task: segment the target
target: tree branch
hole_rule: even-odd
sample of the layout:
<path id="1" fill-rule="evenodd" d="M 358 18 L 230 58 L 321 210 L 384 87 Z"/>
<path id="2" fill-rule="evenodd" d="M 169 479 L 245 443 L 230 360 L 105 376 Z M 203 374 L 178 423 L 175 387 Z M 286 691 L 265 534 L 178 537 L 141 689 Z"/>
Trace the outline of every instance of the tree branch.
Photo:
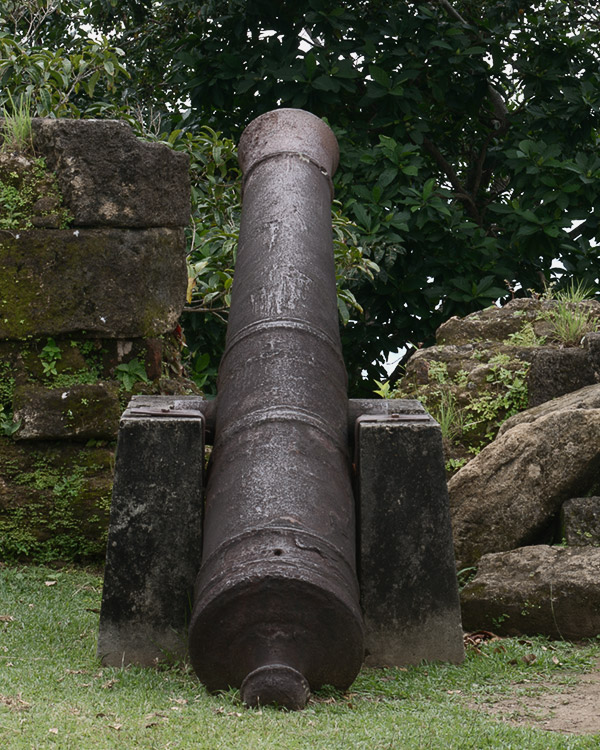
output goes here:
<path id="1" fill-rule="evenodd" d="M 219 313 L 224 312 L 228 312 L 229 308 L 225 307 L 219 308 L 202 307 L 202 306 L 197 307 L 191 306 L 184 306 L 182 311 L 188 313 L 202 313 L 204 314 L 209 313 L 213 314 L 220 320 L 227 325 L 227 320 L 224 316 Z"/>
<path id="2" fill-rule="evenodd" d="M 468 193 L 451 164 L 450 164 L 439 150 L 435 144 L 426 137 L 423 137 L 423 145 L 428 152 L 434 159 L 438 165 L 446 175 L 450 182 L 456 194 L 456 198 L 464 204 L 467 211 L 474 220 L 481 226 L 483 226 L 483 221 L 472 195 Z"/>
<path id="3" fill-rule="evenodd" d="M 444 8 L 448 13 L 450 15 L 461 22 L 466 25 L 470 25 L 454 7 L 446 0 L 434 0 L 434 2 Z"/>

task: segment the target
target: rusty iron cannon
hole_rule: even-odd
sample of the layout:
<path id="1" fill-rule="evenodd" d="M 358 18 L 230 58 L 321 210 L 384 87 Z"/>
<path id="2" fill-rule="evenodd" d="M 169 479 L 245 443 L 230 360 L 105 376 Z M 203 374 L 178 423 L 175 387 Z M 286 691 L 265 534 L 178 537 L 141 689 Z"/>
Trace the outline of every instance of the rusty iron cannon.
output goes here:
<path id="1" fill-rule="evenodd" d="M 307 112 L 283 109 L 260 116 L 242 134 L 238 155 L 243 172 L 243 203 L 236 271 L 225 351 L 219 370 L 215 438 L 206 497 L 202 565 L 198 576 L 189 638 L 191 662 L 202 682 L 210 689 L 241 687 L 242 699 L 249 705 L 274 702 L 296 708 L 304 706 L 310 690 L 329 683 L 343 690 L 352 683 L 363 661 L 363 636 L 355 562 L 355 518 L 348 449 L 346 376 L 339 335 L 331 222 L 332 175 L 338 164 L 337 141 L 326 124 Z"/>
<path id="2" fill-rule="evenodd" d="M 217 400 L 208 402 L 198 397 L 135 396 L 123 414 L 119 431 L 97 654 L 105 665 L 142 664 L 189 656 L 196 673 L 210 691 L 238 687 L 246 705 L 276 704 L 293 709 L 303 708 L 311 691 L 327 683 L 344 690 L 352 683 L 364 660 L 370 666 L 413 664 L 429 659 L 459 662 L 464 656 L 440 428 L 418 402 L 407 400 L 348 400 L 338 325 L 331 219 L 332 178 L 338 163 L 338 145 L 330 128 L 316 116 L 300 110 L 281 109 L 262 115 L 245 128 L 238 148 L 244 181 L 242 220 L 226 346 L 219 371 Z M 206 494 L 203 461 L 205 438 L 213 444 Z"/>

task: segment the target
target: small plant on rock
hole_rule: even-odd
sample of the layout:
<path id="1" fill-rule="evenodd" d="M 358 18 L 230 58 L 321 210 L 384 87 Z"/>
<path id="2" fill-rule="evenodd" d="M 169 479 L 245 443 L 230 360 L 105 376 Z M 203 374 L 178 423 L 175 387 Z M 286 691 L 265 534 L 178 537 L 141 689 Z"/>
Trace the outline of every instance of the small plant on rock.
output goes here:
<path id="1" fill-rule="evenodd" d="M 586 333 L 598 331 L 600 327 L 600 320 L 597 313 L 587 304 L 593 295 L 592 291 L 583 284 L 573 282 L 567 289 L 554 293 L 555 305 L 545 313 L 545 317 L 552 323 L 552 337 L 566 346 L 578 346 Z"/>
<path id="2" fill-rule="evenodd" d="M 115 370 L 115 375 L 121 384 L 127 391 L 131 391 L 137 382 L 149 383 L 150 382 L 143 364 L 136 357 L 125 363 L 118 365 Z"/>
<path id="3" fill-rule="evenodd" d="M 73 218 L 64 205 L 54 174 L 48 170 L 44 159 L 11 152 L 0 149 L 0 230 L 28 230 L 35 227 L 58 228 L 65 228 Z"/>
<path id="4" fill-rule="evenodd" d="M 0 435 L 10 437 L 17 432 L 21 425 L 21 420 L 17 421 L 14 421 L 12 414 L 5 412 L 4 407 L 0 404 Z"/>
<path id="5" fill-rule="evenodd" d="M 484 445 L 493 440 L 501 424 L 511 416 L 527 408 L 528 402 L 527 374 L 530 367 L 529 363 L 523 362 L 519 369 L 509 369 L 510 358 L 501 354 L 489 360 L 490 371 L 485 380 L 493 389 L 471 399 L 466 409 L 474 416 L 473 422 L 464 429 L 473 429 L 480 425 L 484 425 L 486 429 Z"/>
<path id="6" fill-rule="evenodd" d="M 8 93 L 12 111 L 8 111 L 6 107 L 3 108 L 2 113 L 4 121 L 1 131 L 2 139 L 0 150 L 10 153 L 33 153 L 32 124 L 32 119 L 30 113 L 30 104 L 27 97 L 20 97 L 17 104 Z"/>
<path id="7" fill-rule="evenodd" d="M 390 385 L 389 381 L 383 381 L 385 382 L 375 380 L 374 382 L 378 387 L 372 392 L 384 399 L 387 399 L 391 397 Z"/>
<path id="8" fill-rule="evenodd" d="M 46 376 L 57 375 L 57 363 L 61 358 L 62 356 L 60 347 L 57 345 L 53 338 L 48 338 L 47 343 L 43 348 L 39 356 L 43 367 L 43 374 Z"/>
<path id="9" fill-rule="evenodd" d="M 462 435 L 464 428 L 464 424 L 463 411 L 458 407 L 456 399 L 452 392 L 448 390 L 444 390 L 440 392 L 438 403 L 430 407 L 431 416 L 439 423 L 441 429 L 442 437 L 451 440 Z"/>
<path id="10" fill-rule="evenodd" d="M 533 325 L 529 320 L 517 331 L 511 334 L 507 338 L 507 343 L 516 346 L 530 347 L 543 346 L 546 342 L 546 336 L 537 336 Z"/>

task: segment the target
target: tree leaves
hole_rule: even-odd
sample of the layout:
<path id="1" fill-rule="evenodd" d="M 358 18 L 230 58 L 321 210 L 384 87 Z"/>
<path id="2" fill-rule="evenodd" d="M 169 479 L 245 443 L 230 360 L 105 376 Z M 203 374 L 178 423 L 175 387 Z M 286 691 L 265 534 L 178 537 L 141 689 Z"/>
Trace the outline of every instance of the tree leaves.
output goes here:
<path id="1" fill-rule="evenodd" d="M 137 0 L 121 0 L 115 8 L 97 0 L 85 5 L 86 22 L 109 38 L 88 47 L 77 30 L 83 6 L 75 0 L 65 1 L 60 23 L 36 25 L 35 45 L 0 35 L 0 89 L 10 80 L 22 91 L 31 86 L 39 112 L 113 114 L 124 101 L 148 129 L 154 107 L 162 119 L 162 130 L 182 131 L 172 142 L 175 147 L 206 125 L 236 140 L 247 121 L 277 106 L 303 107 L 328 120 L 340 142 L 340 167 L 335 177 L 336 193 L 362 259 L 380 264 L 374 281 L 364 273 L 350 274 L 340 306 L 345 352 L 355 390 L 361 388 L 361 372 L 366 369 L 369 379 L 381 379 L 380 365 L 387 353 L 411 341 L 432 342 L 435 328 L 450 315 L 465 314 L 499 298 L 507 299 L 505 279 L 514 287 L 539 290 L 556 272 L 556 259 L 567 269 L 562 284 L 570 274 L 582 274 L 587 284 L 598 288 L 598 206 L 600 202 L 600 158 L 596 152 L 600 118 L 600 13 L 598 0 L 589 0 L 584 7 L 555 0 L 536 5 L 502 0 L 437 2 L 421 0 L 391 4 L 377 1 L 302 0 L 286 4 L 257 0 L 210 0 L 199 5 L 188 0 L 166 0 L 141 6 Z M 222 157 L 216 152 L 211 160 L 199 155 L 193 178 L 206 179 L 206 190 L 194 179 L 198 209 L 215 222 L 197 224 L 195 241 L 214 248 L 202 260 L 230 257 L 234 241 Z M 135 85 L 127 78 L 119 49 L 127 49 L 127 66 Z M 206 345 L 219 348 L 219 335 L 209 332 Z M 218 270 L 226 274 L 232 265 L 220 264 Z"/>

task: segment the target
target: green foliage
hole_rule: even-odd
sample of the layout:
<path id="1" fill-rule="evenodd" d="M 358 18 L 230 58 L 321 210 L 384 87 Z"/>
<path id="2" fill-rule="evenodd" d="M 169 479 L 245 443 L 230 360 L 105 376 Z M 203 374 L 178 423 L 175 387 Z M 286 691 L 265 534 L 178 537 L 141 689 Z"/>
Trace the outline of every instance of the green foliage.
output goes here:
<path id="1" fill-rule="evenodd" d="M 22 425 L 22 420 L 14 421 L 12 413 L 6 413 L 4 405 L 0 405 L 0 435 L 10 437 L 16 433 Z"/>
<path id="2" fill-rule="evenodd" d="M 493 440 L 501 424 L 511 416 L 527 408 L 528 404 L 527 374 L 530 367 L 529 363 L 523 362 L 516 366 L 507 355 L 498 355 L 490 360 L 490 371 L 485 380 L 492 386 L 492 390 L 470 399 L 465 409 L 469 413 L 471 420 L 466 427 L 467 431 L 476 429 L 480 425 L 485 425 L 484 445 Z"/>
<path id="3" fill-rule="evenodd" d="M 445 467 L 446 471 L 450 473 L 454 473 L 464 466 L 467 462 L 467 458 L 449 458 L 445 463 Z M 475 568 L 471 569 L 475 571 Z"/>
<path id="4" fill-rule="evenodd" d="M 545 336 L 538 336 L 535 332 L 533 324 L 527 320 L 519 330 L 511 334 L 507 338 L 507 343 L 516 346 L 534 347 L 544 345 L 546 338 Z"/>
<path id="5" fill-rule="evenodd" d="M 428 369 L 428 376 L 431 381 L 440 384 L 445 384 L 448 380 L 448 368 L 446 363 L 441 361 L 432 360 L 429 364 Z"/>
<path id="6" fill-rule="evenodd" d="M 61 349 L 56 343 L 53 338 L 48 338 L 47 343 L 42 349 L 39 356 L 42 363 L 44 375 L 58 375 L 56 367 L 58 362 L 62 357 Z"/>
<path id="7" fill-rule="evenodd" d="M 223 347 L 223 324 L 231 285 L 239 195 L 231 142 L 251 118 L 278 106 L 303 107 L 328 120 L 341 142 L 341 162 L 335 181 L 341 220 L 360 256 L 356 273 L 344 276 L 338 294 L 343 344 L 354 394 L 368 393 L 388 353 L 411 341 L 429 344 L 442 321 L 508 299 L 507 288 L 541 290 L 555 278 L 563 287 L 575 276 L 598 292 L 599 267 L 597 250 L 600 159 L 596 143 L 600 113 L 600 30 L 598 0 L 582 4 L 553 0 L 539 5 L 502 0 L 411 1 L 403 3 L 313 0 L 282 4 L 258 0 L 161 0 L 153 3 L 136 0 L 71 0 L 11 2 L 0 21 L 0 91 L 29 95 L 37 114 L 126 116 L 141 132 L 166 135 L 173 145 L 199 154 L 192 175 L 198 210 L 191 242 L 192 299 L 184 324 L 192 356 L 209 354 L 212 369 Z M 94 40 L 82 28 L 94 30 Z"/>
<path id="8" fill-rule="evenodd" d="M 127 362 L 120 364 L 115 368 L 115 377 L 126 391 L 131 391 L 136 383 L 141 382 L 146 383 L 150 382 L 144 366 L 136 357 Z"/>
<path id="9" fill-rule="evenodd" d="M 4 182 L 0 182 L 0 204 L 2 207 L 2 216 L 0 220 L 0 229 L 18 229 L 25 217 L 25 210 L 26 202 L 23 196 L 15 186 Z"/>
<path id="10" fill-rule="evenodd" d="M 378 388 L 373 389 L 373 394 L 374 393 L 384 399 L 391 398 L 391 387 L 389 381 L 374 381 Z"/>
<path id="11" fill-rule="evenodd" d="M 88 21 L 86 3 L 77 1 L 34 0 L 18 3 L 8 1 L 3 4 L 0 16 L 0 106 L 12 100 L 26 102 L 36 116 L 70 117 L 110 115 L 121 102 L 124 92 L 118 86 L 130 76 L 123 64 L 124 51 L 112 44 L 107 36 L 99 35 L 90 39 L 82 29 Z"/>
<path id="12" fill-rule="evenodd" d="M 442 390 L 438 400 L 431 410 L 431 414 L 435 420 L 439 423 L 443 439 L 451 440 L 461 436 L 464 429 L 464 422 L 463 411 L 458 407 L 456 398 L 452 392 L 448 390 Z"/>
<path id="13" fill-rule="evenodd" d="M 393 398 L 417 398 L 440 425 L 447 451 L 446 471 L 453 473 L 462 467 L 470 454 L 476 454 L 494 439 L 502 423 L 511 416 L 527 408 L 528 403 L 527 375 L 530 365 L 526 362 L 512 358 L 505 354 L 498 354 L 481 363 L 486 372 L 483 384 L 479 378 L 472 379 L 472 374 L 462 368 L 451 375 L 447 363 L 433 359 L 427 361 L 427 383 L 412 382 L 408 377 L 388 395 Z"/>

